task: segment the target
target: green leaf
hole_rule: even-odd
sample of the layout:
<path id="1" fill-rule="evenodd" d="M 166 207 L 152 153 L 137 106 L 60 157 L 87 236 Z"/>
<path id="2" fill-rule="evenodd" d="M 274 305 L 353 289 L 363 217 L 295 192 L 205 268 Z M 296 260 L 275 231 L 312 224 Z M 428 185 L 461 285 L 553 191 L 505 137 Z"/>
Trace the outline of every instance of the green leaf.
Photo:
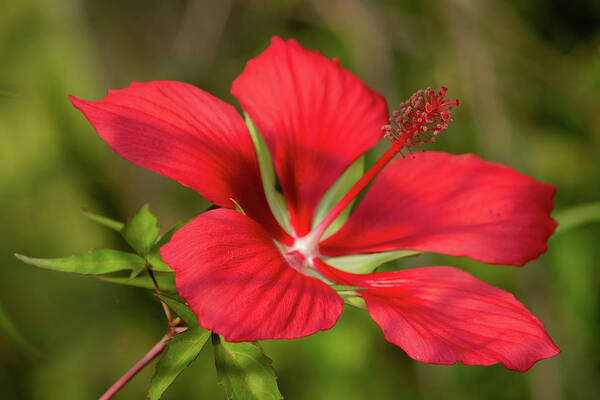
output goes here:
<path id="1" fill-rule="evenodd" d="M 553 216 L 559 224 L 554 234 L 561 234 L 565 232 L 578 227 L 587 223 L 596 222 L 600 222 L 600 203 L 596 202 L 597 203 L 591 203 L 580 205 L 564 210 L 558 212 Z"/>
<path id="2" fill-rule="evenodd" d="M 213 334 L 212 338 L 218 382 L 224 387 L 228 400 L 278 400 L 283 398 L 278 389 L 276 376 L 271 361 L 263 352 L 258 343 L 243 342 L 239 343 L 228 343 L 220 335 Z"/>
<path id="3" fill-rule="evenodd" d="M 249 131 L 256 151 L 264 189 L 267 201 L 275 217 L 279 223 L 287 232 L 291 232 L 291 227 L 290 218 L 284 197 L 275 187 L 275 174 L 271 157 L 267 145 L 248 115 L 244 112 L 245 121 Z"/>
<path id="4" fill-rule="evenodd" d="M 122 236 L 135 251 L 142 256 L 146 256 L 150 251 L 158 239 L 160 230 L 157 224 L 158 222 L 156 216 L 151 213 L 148 204 L 145 204 L 131 220 L 127 222 L 121 231 Z"/>
<path id="5" fill-rule="evenodd" d="M 94 275 L 95 278 L 106 282 L 131 286 L 154 290 L 155 288 L 154 284 L 150 276 L 143 274 L 132 279 L 128 276 L 110 275 Z M 165 273 L 155 272 L 154 274 L 158 284 L 162 292 L 169 292 L 176 293 L 174 277 L 174 273 Z"/>
<path id="6" fill-rule="evenodd" d="M 346 292 L 360 290 L 365 290 L 365 287 L 355 286 L 339 285 L 335 284 L 334 285 L 330 285 L 331 288 L 337 292 Z"/>
<path id="7" fill-rule="evenodd" d="M 341 294 L 341 296 L 344 300 L 345 303 L 360 309 L 366 310 L 366 304 L 363 297 L 355 293 L 351 294 Z"/>
<path id="8" fill-rule="evenodd" d="M 148 257 L 149 257 L 148 261 L 151 266 L 152 271 L 165 272 L 173 272 L 173 270 L 167 265 L 169 264 L 164 263 L 160 257 L 160 252 L 158 251 L 158 255 L 156 255 L 152 256 L 152 252 Z"/>
<path id="9" fill-rule="evenodd" d="M 332 185 L 321 199 L 316 209 L 313 221 L 313 228 L 315 228 L 325 217 L 350 189 L 361 177 L 364 171 L 364 158 L 360 157 L 352 164 L 348 168 L 333 185 Z M 351 211 L 353 203 L 350 203 L 329 227 L 323 235 L 324 239 L 336 232 L 347 220 Z"/>
<path id="10" fill-rule="evenodd" d="M 151 266 L 153 270 L 157 271 L 166 272 L 172 272 L 172 270 L 167 264 L 163 262 L 160 253 L 160 248 L 164 245 L 169 242 L 173 234 L 182 227 L 188 222 L 181 222 L 177 224 L 172 228 L 164 235 L 160 239 L 154 246 L 146 258 L 148 262 Z"/>
<path id="11" fill-rule="evenodd" d="M 110 218 L 93 213 L 85 209 L 81 209 L 82 213 L 87 217 L 92 220 L 104 226 L 119 232 L 122 230 L 125 224 L 122 222 L 114 220 Z"/>
<path id="12" fill-rule="evenodd" d="M 28 257 L 20 254 L 14 254 L 18 259 L 26 263 L 43 268 L 64 272 L 83 274 L 104 274 L 117 271 L 125 270 L 140 271 L 146 266 L 146 261 L 137 255 L 116 250 L 108 249 L 94 249 L 87 253 L 64 258 L 51 258 L 49 259 Z"/>
<path id="13" fill-rule="evenodd" d="M 28 342 L 15 325 L 3 309 L 2 305 L 0 303 L 0 334 L 6 337 L 14 343 L 18 347 L 23 351 L 31 355 L 37 356 L 41 356 L 41 353 L 33 345 Z"/>
<path id="14" fill-rule="evenodd" d="M 324 261 L 336 268 L 351 273 L 372 273 L 377 267 L 386 262 L 401 258 L 419 255 L 423 253 L 419 251 L 405 250 L 399 250 L 397 251 L 392 251 L 364 254 L 359 254 L 346 256 L 326 258 Z"/>
<path id="15" fill-rule="evenodd" d="M 234 205 L 234 209 L 238 212 L 243 213 L 241 214 L 246 215 L 246 213 L 241 206 L 234 198 L 230 198 L 230 199 Z"/>
<path id="16" fill-rule="evenodd" d="M 177 335 L 166 342 L 166 348 L 164 354 L 157 364 L 151 383 L 148 394 L 148 399 L 154 400 L 158 400 L 164 392 L 172 383 L 180 373 L 194 361 L 206 343 L 210 335 L 210 331 L 199 328 L 191 328 Z"/>
<path id="17" fill-rule="evenodd" d="M 190 308 L 189 305 L 184 302 L 183 299 L 180 300 L 173 297 L 159 294 L 155 295 L 170 307 L 188 326 L 193 327 L 200 327 L 198 320 L 196 316 Z"/>

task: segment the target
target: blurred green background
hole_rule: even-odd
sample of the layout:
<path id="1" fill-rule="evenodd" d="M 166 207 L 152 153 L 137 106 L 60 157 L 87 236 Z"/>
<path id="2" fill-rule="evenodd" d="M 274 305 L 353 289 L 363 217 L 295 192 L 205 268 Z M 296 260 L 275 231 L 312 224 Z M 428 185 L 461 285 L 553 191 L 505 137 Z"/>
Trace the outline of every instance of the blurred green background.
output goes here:
<path id="1" fill-rule="evenodd" d="M 453 127 L 433 148 L 454 153 L 474 152 L 489 160 L 503 163 L 559 188 L 555 199 L 557 212 L 600 199 L 600 1 L 397 1 L 338 0 L 334 1 L 152 0 L 1 0 L 0 5 L 0 261 L 0 305 L 43 356 L 31 356 L 0 335 L 0 399 L 89 399 L 98 397 L 164 334 L 166 327 L 161 308 L 149 291 L 104 283 L 93 279 L 42 270 L 16 261 L 13 252 L 39 257 L 65 256 L 97 247 L 125 248 L 118 235 L 91 222 L 80 213 L 81 206 L 123 221 L 147 201 L 165 229 L 204 210 L 209 205 L 194 192 L 158 175 L 128 163 L 114 154 L 67 99 L 67 94 L 95 100 L 134 81 L 171 79 L 189 82 L 235 105 L 229 86 L 247 62 L 270 44 L 270 36 L 295 37 L 305 46 L 341 60 L 342 64 L 387 98 L 392 106 L 422 87 L 448 85 L 450 97 L 462 100 Z M 287 399 L 600 399 L 600 300 L 599 296 L 600 224 L 586 224 L 551 237 L 549 252 L 523 268 L 481 265 L 466 259 L 426 255 L 400 263 L 400 267 L 445 264 L 460 267 L 486 281 L 516 294 L 543 322 L 563 353 L 521 374 L 500 367 L 432 366 L 411 360 L 398 348 L 389 344 L 365 312 L 347 308 L 336 328 L 300 340 L 263 343 L 278 373 L 280 389 Z M 165 399 L 224 399 L 223 390 L 217 385 L 210 347 L 166 392 Z M 148 367 L 115 398 L 143 398 L 152 372 Z"/>

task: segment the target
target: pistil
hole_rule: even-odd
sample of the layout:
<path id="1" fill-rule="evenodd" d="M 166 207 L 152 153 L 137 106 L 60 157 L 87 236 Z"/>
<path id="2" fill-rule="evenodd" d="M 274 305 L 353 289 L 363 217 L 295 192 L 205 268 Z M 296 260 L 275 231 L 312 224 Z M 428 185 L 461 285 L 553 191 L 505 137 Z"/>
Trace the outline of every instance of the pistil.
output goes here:
<path id="1" fill-rule="evenodd" d="M 318 243 L 325 232 L 331 224 L 352 201 L 379 173 L 402 149 L 409 136 L 402 136 L 400 139 L 396 140 L 377 162 L 364 174 L 344 196 L 332 209 L 312 232 L 309 234 L 314 241 Z"/>
<path id="2" fill-rule="evenodd" d="M 437 93 L 431 89 L 421 90 L 412 95 L 410 99 L 400 104 L 399 109 L 393 112 L 388 124 L 382 127 L 386 137 L 392 141 L 392 145 L 383 155 L 354 185 L 346 194 L 332 209 L 313 231 L 303 238 L 305 242 L 310 243 L 312 248 L 317 246 L 326 230 L 341 213 L 383 169 L 386 165 L 390 163 L 396 155 L 405 149 L 409 151 L 428 143 L 434 143 L 436 137 L 446 130 L 449 122 L 453 122 L 448 111 L 453 107 L 459 105 L 458 99 L 450 102 L 445 99 L 447 88 L 443 87 Z"/>

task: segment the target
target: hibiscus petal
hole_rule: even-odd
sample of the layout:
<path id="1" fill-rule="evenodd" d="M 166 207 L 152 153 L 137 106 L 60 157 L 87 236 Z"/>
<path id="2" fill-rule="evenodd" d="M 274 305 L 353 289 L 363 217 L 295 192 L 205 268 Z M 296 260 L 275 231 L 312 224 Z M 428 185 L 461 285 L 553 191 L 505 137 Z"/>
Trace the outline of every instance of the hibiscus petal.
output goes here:
<path id="1" fill-rule="evenodd" d="M 382 172 L 344 226 L 335 234 L 323 242 L 320 249 L 323 256 L 337 256 L 362 252 L 373 252 L 402 249 L 426 251 L 458 256 L 465 256 L 489 263 L 499 264 L 522 265 L 548 250 L 546 243 L 557 224 L 549 215 L 553 207 L 554 188 L 504 166 L 484 161 L 473 155 L 454 156 L 449 154 L 428 151 L 397 159 Z"/>
<path id="2" fill-rule="evenodd" d="M 306 234 L 310 229 L 314 211 L 320 199 L 326 191 L 352 162 L 381 138 L 381 126 L 386 123 L 388 114 L 385 99 L 367 87 L 356 76 L 339 66 L 339 62 L 329 60 L 316 51 L 309 51 L 293 40 L 284 41 L 275 36 L 270 46 L 256 58 L 249 61 L 243 72 L 233 83 L 232 94 L 236 97 L 257 127 L 269 147 L 282 188 L 291 213 L 292 223 L 298 236 Z"/>
<path id="3" fill-rule="evenodd" d="M 342 284 L 360 286 L 367 289 L 358 291 L 365 301 L 369 314 L 382 329 L 386 339 L 400 347 L 413 359 L 431 364 L 453 364 L 459 361 L 467 365 L 489 365 L 500 363 L 510 370 L 526 371 L 537 361 L 554 356 L 560 352 L 546 332 L 542 323 L 509 293 L 487 284 L 460 270 L 449 267 L 429 267 L 391 272 L 362 275 L 351 274 L 336 270 L 319 260 L 319 266 L 326 276 Z"/>
<path id="4" fill-rule="evenodd" d="M 270 339 L 291 339 L 310 335 L 320 330 L 330 329 L 336 322 L 342 311 L 343 301 L 327 284 L 313 277 L 306 276 L 290 266 L 268 233 L 255 221 L 235 211 L 219 209 L 201 215 L 176 232 L 170 242 L 161 248 L 161 255 L 174 271 L 178 293 L 187 301 L 202 326 L 223 335 L 227 341 L 234 342 Z"/>
<path id="5" fill-rule="evenodd" d="M 145 83 L 134 83 L 128 88 L 110 91 L 108 96 L 96 102 L 81 100 L 71 96 L 72 103 L 83 113 L 99 134 L 115 152 L 132 162 L 171 178 L 193 189 L 214 203 L 224 207 L 233 208 L 232 198 L 239 203 L 248 215 L 258 220 L 270 230 L 274 236 L 285 242 L 287 235 L 276 222 L 270 211 L 264 195 L 255 151 L 248 131 L 241 117 L 232 106 L 193 86 L 184 83 L 168 81 L 158 81 Z"/>

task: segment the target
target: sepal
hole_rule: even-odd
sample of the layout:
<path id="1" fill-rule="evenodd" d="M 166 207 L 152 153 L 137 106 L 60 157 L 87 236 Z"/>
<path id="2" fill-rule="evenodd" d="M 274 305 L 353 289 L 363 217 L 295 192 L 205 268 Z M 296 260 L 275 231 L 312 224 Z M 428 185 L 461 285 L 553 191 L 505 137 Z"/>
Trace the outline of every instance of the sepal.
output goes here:
<path id="1" fill-rule="evenodd" d="M 269 150 L 263 138 L 248 115 L 244 114 L 246 124 L 248 128 L 256 152 L 263 185 L 266 198 L 270 208 L 279 224 L 289 233 L 291 232 L 291 226 L 290 217 L 286 203 L 282 193 L 276 189 L 276 179 L 272 159 L 270 155 Z"/>
<path id="2" fill-rule="evenodd" d="M 336 268 L 343 271 L 353 273 L 371 273 L 378 267 L 384 263 L 402 258 L 416 256 L 423 253 L 419 251 L 407 250 L 399 250 L 395 251 L 388 251 L 372 253 L 358 254 L 336 257 L 324 258 L 323 261 Z"/>
<path id="3" fill-rule="evenodd" d="M 333 208 L 362 176 L 364 172 L 364 157 L 360 157 L 350 165 L 346 170 L 327 191 L 320 200 L 315 212 L 313 219 L 313 229 L 318 225 Z M 325 232 L 322 239 L 327 238 L 341 228 L 348 218 L 351 212 L 354 201 L 348 205 L 332 223 Z"/>

